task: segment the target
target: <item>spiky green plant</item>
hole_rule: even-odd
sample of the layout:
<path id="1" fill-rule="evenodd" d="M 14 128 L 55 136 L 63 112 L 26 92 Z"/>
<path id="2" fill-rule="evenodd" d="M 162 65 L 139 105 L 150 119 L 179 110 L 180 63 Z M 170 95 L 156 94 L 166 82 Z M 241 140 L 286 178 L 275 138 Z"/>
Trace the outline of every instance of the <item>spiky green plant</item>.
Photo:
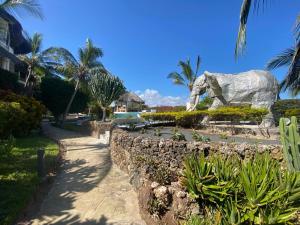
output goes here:
<path id="1" fill-rule="evenodd" d="M 300 136 L 298 130 L 297 118 L 295 116 L 291 117 L 290 124 L 288 124 L 288 120 L 285 118 L 281 118 L 279 124 L 280 130 L 280 134 L 281 142 L 283 146 L 283 151 L 286 162 L 289 170 L 292 171 L 300 171 Z"/>
<path id="2" fill-rule="evenodd" d="M 203 153 L 198 157 L 194 155 L 187 158 L 184 162 L 184 167 L 183 176 L 181 180 L 182 185 L 187 188 L 188 191 L 193 198 L 210 202 L 214 203 L 223 202 L 228 195 L 232 192 L 231 188 L 234 186 L 232 182 L 219 179 L 218 178 L 215 173 L 215 168 L 212 162 L 206 159 Z"/>
<path id="3" fill-rule="evenodd" d="M 98 70 L 94 70 L 90 79 L 89 82 L 90 89 L 93 97 L 99 104 L 101 106 L 103 113 L 102 121 L 105 121 L 106 115 L 106 109 L 110 106 L 112 102 L 118 99 L 125 91 L 126 90 L 124 86 L 122 81 L 116 76 L 111 75 L 108 71 Z"/>
<path id="4" fill-rule="evenodd" d="M 210 142 L 210 138 L 206 136 L 204 136 L 200 134 L 194 130 L 193 129 L 192 136 L 193 140 L 200 142 Z"/>
<path id="5" fill-rule="evenodd" d="M 182 184 L 188 191 L 191 197 L 195 198 L 205 210 L 201 218 L 196 216 L 192 217 L 187 224 L 210 224 L 211 218 L 218 218 L 218 222 L 213 224 L 227 225 L 250 224 L 292 224 L 300 204 L 300 172 L 281 171 L 279 162 L 272 159 L 268 153 L 263 154 L 256 154 L 253 158 L 245 160 L 241 163 L 240 159 L 234 157 L 228 158 L 224 158 L 220 156 L 205 158 L 203 154 L 198 157 L 189 157 L 185 160 Z"/>

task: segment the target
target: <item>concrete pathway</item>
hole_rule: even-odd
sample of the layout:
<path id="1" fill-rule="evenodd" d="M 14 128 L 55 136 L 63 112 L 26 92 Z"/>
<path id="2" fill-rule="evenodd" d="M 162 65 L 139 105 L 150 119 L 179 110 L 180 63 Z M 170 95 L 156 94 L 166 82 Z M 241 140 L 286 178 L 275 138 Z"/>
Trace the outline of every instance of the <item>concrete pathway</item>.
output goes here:
<path id="1" fill-rule="evenodd" d="M 30 223 L 35 225 L 52 224 L 105 225 L 145 225 L 139 214 L 137 196 L 129 183 L 129 177 L 113 165 L 110 158 L 110 153 L 107 147 L 101 144 L 98 139 L 93 138 L 89 136 L 83 137 L 75 133 L 56 128 L 48 124 L 44 124 L 43 129 L 46 135 L 58 141 L 60 141 L 65 145 L 67 150 L 62 170 L 57 177 L 48 195 L 44 200 L 38 213 L 33 218 Z"/>

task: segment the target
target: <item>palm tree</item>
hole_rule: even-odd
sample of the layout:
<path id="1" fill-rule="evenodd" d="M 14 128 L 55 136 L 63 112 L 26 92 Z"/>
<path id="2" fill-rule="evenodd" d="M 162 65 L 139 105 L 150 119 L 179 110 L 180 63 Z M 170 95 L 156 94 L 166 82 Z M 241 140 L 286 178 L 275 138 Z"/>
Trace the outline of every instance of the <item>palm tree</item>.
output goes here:
<path id="1" fill-rule="evenodd" d="M 180 73 L 176 72 L 173 72 L 169 74 L 167 78 L 172 79 L 173 83 L 177 85 L 182 85 L 187 86 L 190 92 L 192 91 L 193 87 L 193 85 L 198 75 L 199 67 L 200 69 L 201 59 L 199 55 L 197 58 L 196 66 L 196 70 L 194 71 L 193 71 L 189 58 L 186 62 L 182 61 L 179 61 L 179 65 L 181 69 L 181 71 Z"/>
<path id="2" fill-rule="evenodd" d="M 69 51 L 57 52 L 57 54 L 66 62 L 64 65 L 57 68 L 57 71 L 65 76 L 71 80 L 75 81 L 75 86 L 74 91 L 68 104 L 65 111 L 62 122 L 63 123 L 69 111 L 76 94 L 81 85 L 87 84 L 87 83 L 91 76 L 93 70 L 99 70 L 97 71 L 105 70 L 102 64 L 98 59 L 98 58 L 103 56 L 103 52 L 102 49 L 95 47 L 90 39 L 87 39 L 85 48 L 80 48 L 78 53 L 79 57 L 78 61 Z"/>
<path id="3" fill-rule="evenodd" d="M 10 13 L 15 13 L 19 14 L 20 11 L 25 11 L 30 14 L 41 19 L 43 18 L 42 10 L 41 9 L 40 5 L 37 0 L 2 0 L 0 4 L 0 9 L 3 9 Z"/>
<path id="4" fill-rule="evenodd" d="M 277 67 L 285 65 L 289 66 L 288 72 L 281 86 L 284 90 L 289 89 L 294 94 L 299 93 L 300 81 L 300 21 L 300 14 L 297 16 L 295 30 L 294 30 L 296 40 L 295 45 L 292 49 L 289 49 L 280 54 L 269 62 L 267 66 L 268 69 L 273 69 Z M 236 42 L 235 53 L 236 58 L 241 54 L 242 54 L 246 46 L 246 28 L 249 12 L 253 6 L 256 11 L 260 8 L 264 8 L 268 1 L 264 0 L 243 0 L 243 1 L 240 13 L 240 22 L 237 40 Z"/>
<path id="5" fill-rule="evenodd" d="M 28 41 L 30 44 L 32 51 L 32 52 L 26 55 L 19 55 L 18 57 L 25 63 L 26 63 L 28 68 L 27 75 L 24 86 L 26 88 L 28 85 L 29 80 L 33 77 L 38 78 L 41 76 L 45 75 L 48 71 L 52 70 L 60 65 L 61 65 L 55 54 L 56 51 L 63 51 L 63 49 L 61 48 L 54 48 L 52 47 L 47 49 L 43 51 L 42 50 L 41 51 L 43 38 L 41 34 L 37 33 L 36 33 L 31 37 L 27 37 Z"/>
<path id="6" fill-rule="evenodd" d="M 102 116 L 102 120 L 104 123 L 106 116 L 106 111 L 113 101 L 117 100 L 125 91 L 125 88 L 122 81 L 117 77 L 112 75 L 107 71 L 101 70 L 95 70 L 93 73 L 89 82 L 89 84 L 92 95 L 99 105 L 100 105 L 103 112 Z"/>
<path id="7" fill-rule="evenodd" d="M 284 66 L 288 66 L 290 68 L 287 75 L 286 76 L 280 85 L 282 91 L 283 90 L 290 90 L 291 94 L 294 96 L 298 95 L 300 92 L 300 62 L 299 58 L 296 66 L 292 66 L 292 63 L 294 63 L 294 59 L 295 53 L 296 52 L 295 48 L 289 48 L 284 51 L 272 59 L 267 63 L 266 69 L 271 70 Z M 295 71 L 291 71 L 291 67 L 295 69 Z"/>

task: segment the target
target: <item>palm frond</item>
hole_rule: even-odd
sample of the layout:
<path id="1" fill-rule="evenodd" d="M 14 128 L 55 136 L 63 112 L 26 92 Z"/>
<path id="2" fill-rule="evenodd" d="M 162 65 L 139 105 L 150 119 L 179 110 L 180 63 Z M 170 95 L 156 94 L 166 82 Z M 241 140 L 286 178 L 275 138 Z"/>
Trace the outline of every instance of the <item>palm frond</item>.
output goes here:
<path id="1" fill-rule="evenodd" d="M 283 90 L 285 90 L 289 89 L 293 95 L 297 95 L 300 91 L 300 40 L 298 40 L 293 57 L 287 74 L 283 83 Z"/>
<path id="2" fill-rule="evenodd" d="M 196 69 L 195 73 L 196 77 L 200 68 L 201 61 L 201 57 L 199 56 L 197 56 Z"/>
<path id="3" fill-rule="evenodd" d="M 177 72 L 173 72 L 169 74 L 167 78 L 172 79 L 172 81 L 174 84 L 181 85 L 185 85 L 185 81 L 183 77 L 178 73 Z"/>
<path id="4" fill-rule="evenodd" d="M 103 52 L 102 49 L 94 46 L 92 41 L 89 39 L 87 39 L 86 44 L 87 45 L 83 48 L 80 48 L 79 51 L 79 57 L 82 65 L 84 65 L 90 68 L 92 63 L 93 65 L 98 58 L 103 56 Z"/>
<path id="5" fill-rule="evenodd" d="M 295 51 L 293 48 L 289 48 L 285 50 L 284 51 L 273 58 L 267 63 L 266 68 L 267 70 L 271 70 L 282 66 L 290 66 L 291 62 L 292 62 Z"/>
<path id="6" fill-rule="evenodd" d="M 32 55 L 34 55 L 40 52 L 42 46 L 40 45 L 42 45 L 42 41 L 43 39 L 42 34 L 38 33 L 35 33 L 32 38 L 30 38 L 29 42 L 30 42 L 32 53 Z"/>
<path id="7" fill-rule="evenodd" d="M 265 7 L 268 1 L 269 0 L 243 0 L 240 13 L 240 21 L 238 35 L 235 47 L 235 58 L 237 59 L 239 55 L 240 55 L 244 52 L 246 45 L 246 38 L 248 17 L 253 3 L 254 1 L 254 11 L 258 12 L 261 9 L 259 8 L 263 8 L 264 10 L 264 5 Z"/>
<path id="8" fill-rule="evenodd" d="M 182 75 L 186 77 L 185 78 L 189 81 L 192 81 L 193 79 L 194 74 L 190 64 L 190 62 L 188 59 L 187 62 L 181 61 L 179 61 L 179 66 L 181 67 L 182 71 Z"/>
<path id="9" fill-rule="evenodd" d="M 10 13 L 14 14 L 21 15 L 20 11 L 24 11 L 28 13 L 33 16 L 43 19 L 43 14 L 40 5 L 37 0 L 5 0 L 0 3 L 0 7 Z"/>
<path id="10" fill-rule="evenodd" d="M 79 64 L 76 59 L 72 54 L 72 53 L 67 50 L 68 49 L 57 47 L 50 47 L 42 52 L 41 55 L 46 58 L 50 61 L 52 60 L 56 62 L 64 63 L 68 63 L 72 64 L 77 65 Z"/>

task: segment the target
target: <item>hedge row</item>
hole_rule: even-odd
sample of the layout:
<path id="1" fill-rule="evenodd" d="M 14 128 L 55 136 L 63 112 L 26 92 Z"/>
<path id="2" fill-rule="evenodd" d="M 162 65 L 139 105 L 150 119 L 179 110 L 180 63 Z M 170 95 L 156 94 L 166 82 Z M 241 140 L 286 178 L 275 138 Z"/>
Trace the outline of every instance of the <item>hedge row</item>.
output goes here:
<path id="1" fill-rule="evenodd" d="M 251 121 L 259 123 L 262 119 L 269 111 L 266 109 L 258 109 L 247 107 L 222 107 L 215 110 L 202 110 L 190 112 L 176 112 L 154 113 L 144 113 L 140 116 L 146 120 L 159 121 L 174 121 L 177 125 L 185 127 L 190 127 L 199 124 L 204 117 L 207 116 L 212 120 L 223 121 L 231 121 L 235 122 L 244 121 Z"/>

